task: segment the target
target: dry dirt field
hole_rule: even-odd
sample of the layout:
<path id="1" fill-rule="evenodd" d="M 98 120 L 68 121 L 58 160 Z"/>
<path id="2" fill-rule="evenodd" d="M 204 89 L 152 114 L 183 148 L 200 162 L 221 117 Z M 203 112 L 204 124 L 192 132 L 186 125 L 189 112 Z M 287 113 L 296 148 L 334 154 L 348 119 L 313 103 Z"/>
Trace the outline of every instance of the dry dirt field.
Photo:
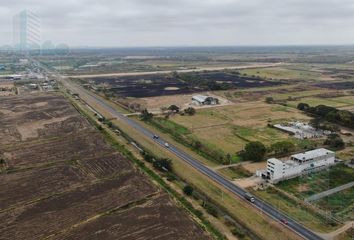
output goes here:
<path id="1" fill-rule="evenodd" d="M 8 96 L 15 95 L 14 89 L 14 85 L 13 82 L 3 81 L 0 80 L 0 96 Z"/>
<path id="2" fill-rule="evenodd" d="M 0 98 L 0 157 L 1 161 L 0 172 L 0 240 L 15 239 L 145 239 L 206 239 L 210 238 L 199 226 L 162 191 L 134 167 L 131 162 L 113 149 L 105 142 L 100 133 L 91 126 L 62 96 L 53 94 L 35 94 Z"/>

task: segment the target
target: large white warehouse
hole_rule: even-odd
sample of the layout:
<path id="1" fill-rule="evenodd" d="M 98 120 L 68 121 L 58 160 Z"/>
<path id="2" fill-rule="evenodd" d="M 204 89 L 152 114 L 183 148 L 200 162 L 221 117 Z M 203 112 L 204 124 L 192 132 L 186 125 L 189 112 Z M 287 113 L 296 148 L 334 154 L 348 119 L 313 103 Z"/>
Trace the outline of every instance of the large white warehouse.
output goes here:
<path id="1" fill-rule="evenodd" d="M 314 150 L 303 153 L 297 154 L 291 156 L 290 160 L 284 161 L 278 160 L 280 159 L 272 158 L 267 160 L 267 169 L 265 170 L 258 171 L 257 174 L 258 175 L 269 180 L 270 182 L 275 183 L 288 179 L 296 177 L 307 173 L 321 170 L 333 165 L 336 163 L 335 153 L 329 150 L 322 148 Z"/>

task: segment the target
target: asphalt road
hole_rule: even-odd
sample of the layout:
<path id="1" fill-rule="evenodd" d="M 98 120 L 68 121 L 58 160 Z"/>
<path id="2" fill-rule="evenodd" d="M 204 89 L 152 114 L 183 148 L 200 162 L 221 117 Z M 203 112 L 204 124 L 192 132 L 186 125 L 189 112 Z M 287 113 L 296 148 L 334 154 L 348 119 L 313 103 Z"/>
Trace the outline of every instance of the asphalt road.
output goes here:
<path id="1" fill-rule="evenodd" d="M 186 162 L 194 168 L 225 188 L 237 196 L 243 198 L 246 192 L 245 190 L 229 181 L 221 175 L 207 167 L 183 151 L 169 143 L 169 147 L 165 147 L 166 140 L 159 138 L 154 141 Z M 304 226 L 289 217 L 272 206 L 257 198 L 256 197 L 254 203 L 249 202 L 249 204 L 256 208 L 261 212 L 278 221 L 304 238 L 312 240 L 320 240 L 322 238 Z M 140 124 L 130 119 L 119 112 L 95 94 L 69 83 L 64 81 L 67 88 L 71 89 L 74 92 L 79 93 L 81 97 L 85 98 L 86 97 L 90 98 L 96 102 L 99 106 L 107 111 L 115 117 L 125 122 L 146 136 L 153 139 L 154 133 L 140 125 Z M 284 222 L 288 222 L 285 225 Z"/>
<path id="2" fill-rule="evenodd" d="M 154 141 L 164 147 L 194 168 L 239 197 L 244 199 L 246 191 L 228 180 L 221 175 L 200 163 L 200 162 L 171 144 L 170 143 L 168 148 L 165 146 L 166 140 L 159 138 Z M 62 76 L 47 69 L 37 61 L 33 59 L 31 59 L 37 66 L 42 68 L 48 73 L 57 77 L 66 87 L 74 92 L 79 93 L 81 98 L 90 98 L 95 101 L 98 105 L 117 118 L 125 122 L 146 136 L 153 139 L 154 133 L 132 120 L 116 110 L 106 102 L 95 94 L 73 84 L 65 80 Z M 249 202 L 249 204 L 256 208 L 261 212 L 267 215 L 275 220 L 280 222 L 285 226 L 305 239 L 314 240 L 324 240 L 322 238 L 301 224 L 292 219 L 277 209 L 258 198 L 256 198 L 254 203 Z"/>

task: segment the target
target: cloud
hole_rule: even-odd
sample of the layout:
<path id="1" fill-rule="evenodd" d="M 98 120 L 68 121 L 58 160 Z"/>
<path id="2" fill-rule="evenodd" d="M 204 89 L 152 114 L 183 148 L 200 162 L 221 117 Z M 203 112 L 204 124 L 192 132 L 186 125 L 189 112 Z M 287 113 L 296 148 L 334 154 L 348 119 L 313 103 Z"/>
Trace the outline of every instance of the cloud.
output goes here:
<path id="1" fill-rule="evenodd" d="M 41 16 L 43 39 L 50 39 L 55 42 L 65 42 L 72 45 L 117 46 L 176 45 L 242 45 L 311 44 L 341 44 L 354 43 L 354 33 L 352 29 L 354 22 L 354 2 L 350 0 L 206 0 L 105 0 L 98 1 L 90 0 L 74 0 L 56 1 L 34 0 L 2 0 L 0 7 L 0 44 L 11 43 L 12 16 L 23 9 L 29 9 Z"/>

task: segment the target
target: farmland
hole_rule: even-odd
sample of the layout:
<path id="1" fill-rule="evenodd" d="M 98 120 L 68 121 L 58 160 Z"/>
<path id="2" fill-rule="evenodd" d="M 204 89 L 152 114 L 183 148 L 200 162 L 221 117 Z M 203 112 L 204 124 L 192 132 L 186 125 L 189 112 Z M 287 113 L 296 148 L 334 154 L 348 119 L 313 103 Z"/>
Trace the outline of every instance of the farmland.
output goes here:
<path id="1" fill-rule="evenodd" d="M 193 222 L 181 208 L 177 207 L 167 194 L 162 191 L 133 166 L 131 162 L 106 143 L 100 133 L 89 124 L 62 96 L 54 94 L 33 94 L 1 98 L 0 105 L 0 157 L 2 161 L 0 188 L 0 217 L 1 221 L 0 234 L 2 239 L 97 239 L 97 230 L 104 239 L 116 239 L 119 234 L 121 240 L 148 236 L 155 239 L 181 239 L 210 238 L 197 224 Z"/>
<path id="2" fill-rule="evenodd" d="M 295 119 L 307 121 L 309 118 L 298 111 L 288 107 L 271 105 L 265 103 L 260 101 L 252 102 L 237 103 L 227 106 L 215 108 L 199 109 L 194 116 L 183 116 L 177 115 L 170 117 L 170 121 L 174 122 L 188 129 L 187 137 L 201 141 L 211 148 L 216 150 L 220 150 L 224 152 L 233 154 L 243 149 L 244 145 L 250 141 L 261 141 L 268 145 L 277 141 L 287 139 L 291 139 L 288 135 L 267 126 L 268 121 L 275 122 L 290 120 Z"/>

